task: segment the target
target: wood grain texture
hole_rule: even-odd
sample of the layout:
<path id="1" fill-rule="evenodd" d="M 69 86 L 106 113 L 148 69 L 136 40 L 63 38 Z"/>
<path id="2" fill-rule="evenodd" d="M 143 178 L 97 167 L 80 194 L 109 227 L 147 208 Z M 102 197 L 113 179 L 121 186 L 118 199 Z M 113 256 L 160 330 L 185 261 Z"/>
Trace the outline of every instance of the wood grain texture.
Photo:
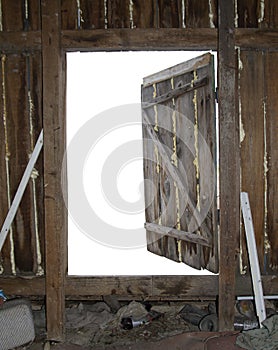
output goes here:
<path id="1" fill-rule="evenodd" d="M 35 31 L 40 30 L 40 2 L 37 0 L 20 1 L 16 1 L 3 0 L 1 1 L 2 17 L 2 23 L 4 31 L 30 31 L 28 30 Z"/>
<path id="2" fill-rule="evenodd" d="M 182 12 L 181 0 L 158 0 L 158 20 L 159 20 L 158 24 L 159 28 L 182 28 L 182 19 L 181 10 Z"/>
<path id="3" fill-rule="evenodd" d="M 42 6 L 42 37 L 43 77 L 43 103 L 44 149 L 44 175 L 45 191 L 44 196 L 45 218 L 45 240 L 46 268 L 46 300 L 47 322 L 47 339 L 59 341 L 64 340 L 65 297 L 64 282 L 67 268 L 66 264 L 67 248 L 67 213 L 62 195 L 61 182 L 61 170 L 62 162 L 66 146 L 66 134 L 64 106 L 65 98 L 65 69 L 64 62 L 65 58 L 62 52 L 60 44 L 61 15 L 60 2 L 57 0 L 53 1 L 45 0 L 41 2 Z"/>
<path id="4" fill-rule="evenodd" d="M 165 235 L 159 239 L 159 246 L 149 246 L 149 250 L 156 254 L 161 255 L 175 261 L 181 261 L 195 268 L 208 268 L 215 272 L 218 272 L 217 250 L 218 244 L 216 224 L 215 220 L 216 204 L 216 179 L 214 169 L 216 142 L 214 104 L 214 75 L 211 55 L 207 54 L 151 75 L 145 78 L 142 91 L 143 117 L 146 129 L 149 149 L 148 153 L 154 155 L 159 158 L 155 171 L 150 175 L 154 178 L 146 178 L 155 184 L 158 195 L 155 206 L 146 208 L 147 217 L 157 217 L 156 221 L 147 221 L 159 226 L 174 228 L 176 232 L 188 232 L 214 243 L 213 249 L 203 248 L 193 240 L 188 244 L 188 239 L 179 241 L 174 235 Z M 150 227 L 148 223 L 148 242 L 153 241 Z M 154 229 L 155 239 L 158 232 Z M 154 210 L 153 214 L 148 211 Z"/>
<path id="5" fill-rule="evenodd" d="M 254 28 L 258 27 L 258 19 L 259 1 L 257 0 L 237 0 L 237 14 L 238 27 L 241 28 Z"/>
<path id="6" fill-rule="evenodd" d="M 81 27 L 84 29 L 98 29 L 105 28 L 107 18 L 105 18 L 105 12 L 104 1 L 102 0 L 97 0 L 91 1 L 81 0 L 80 5 L 82 13 L 81 14 L 82 18 Z"/>
<path id="7" fill-rule="evenodd" d="M 41 30 L 41 10 L 40 1 L 38 0 L 28 0 L 29 21 L 29 25 L 28 30 L 32 31 L 36 31 Z"/>
<path id="8" fill-rule="evenodd" d="M 185 26 L 188 28 L 210 28 L 209 7 L 209 1 L 207 0 L 186 0 L 185 3 Z"/>
<path id="9" fill-rule="evenodd" d="M 267 0 L 265 0 L 264 17 L 263 15 L 262 21 L 260 25 L 261 28 L 266 28 L 277 29 L 278 27 L 278 5 L 277 1 Z"/>
<path id="10" fill-rule="evenodd" d="M 27 109 L 25 77 L 25 60 L 23 55 L 9 55 L 5 61 L 5 69 L 8 73 L 5 80 L 6 100 L 6 109 L 5 113 L 6 123 L 7 139 L 2 141 L 5 148 L 5 140 L 8 148 L 8 153 L 7 151 L 9 179 L 6 178 L 6 182 L 10 189 L 6 188 L 11 201 L 12 201 L 23 174 L 24 170 L 28 163 L 29 119 L 26 115 Z M 15 269 L 12 273 L 23 271 L 32 271 L 32 254 L 30 254 L 31 239 L 30 230 L 30 213 L 32 206 L 30 200 L 30 188 L 27 188 L 24 195 L 13 224 L 13 240 L 12 247 L 14 248 L 15 260 Z M 8 211 L 8 203 L 3 203 L 4 208 Z M 30 251 L 27 256 L 26 251 Z"/>
<path id="11" fill-rule="evenodd" d="M 215 299 L 218 294 L 218 275 L 212 276 L 101 276 L 97 277 L 83 276 L 67 276 L 65 286 L 66 300 L 99 300 L 104 295 L 116 294 L 119 300 L 140 300 L 144 299 L 151 300 L 200 300 L 201 297 L 205 300 L 212 298 Z M 43 298 L 45 295 L 45 277 L 0 277 L 1 287 L 8 295 Z M 236 295 L 241 296 L 252 295 L 252 283 L 250 277 L 238 277 L 236 285 Z M 265 295 L 276 295 L 278 286 L 278 276 L 262 276 Z"/>
<path id="12" fill-rule="evenodd" d="M 268 252 L 268 264 L 267 268 L 270 268 L 274 274 L 278 275 L 278 241 L 277 237 L 278 223 L 278 210 L 277 206 L 278 198 L 278 142 L 277 138 L 278 132 L 278 116 L 277 112 L 278 108 L 277 96 L 278 92 L 278 87 L 276 83 L 276 78 L 278 75 L 278 71 L 277 62 L 278 56 L 276 52 L 270 52 L 266 54 L 265 78 L 266 90 L 266 136 L 267 168 L 268 168 L 267 175 L 267 232 L 270 245 L 270 249 Z"/>
<path id="13" fill-rule="evenodd" d="M 7 78 L 6 63 L 6 55 L 1 55 L 1 64 L 0 68 L 1 76 L 0 92 L 1 100 L 0 98 L 1 114 L 0 141 L 1 141 L 0 154 L 0 185 L 1 195 L 0 218 L 0 223 L 2 227 L 2 223 L 3 224 L 8 211 L 8 188 L 6 166 L 6 156 L 7 152 L 5 144 L 6 143 L 5 139 L 6 137 L 4 116 L 6 108 L 6 88 L 5 86 Z M 10 247 L 10 243 L 7 239 L 1 251 L 1 265 L 4 273 L 11 275 Z"/>
<path id="14" fill-rule="evenodd" d="M 217 31 L 214 29 L 208 29 L 204 30 L 198 29 L 132 29 L 111 29 L 103 30 L 66 31 L 62 31 L 62 47 L 69 51 L 97 51 L 144 50 L 190 50 L 195 49 L 199 50 L 216 49 L 217 45 Z"/>
<path id="15" fill-rule="evenodd" d="M 240 148 L 241 166 L 241 191 L 248 192 L 251 208 L 257 246 L 257 250 L 262 274 L 264 263 L 264 231 L 265 209 L 264 200 L 265 190 L 264 167 L 264 55 L 262 52 L 248 51 L 241 51 L 240 57 L 239 86 L 241 121 L 240 129 L 241 133 L 241 144 Z M 243 252 L 242 261 L 243 267 L 249 266 L 248 259 L 245 248 L 246 244 L 244 225 L 242 227 L 242 240 Z M 250 269 L 247 269 L 248 274 Z"/>
<path id="16" fill-rule="evenodd" d="M 61 28 L 64 29 L 72 30 L 77 29 L 77 1 L 67 0 L 61 0 Z"/>
<path id="17" fill-rule="evenodd" d="M 23 12 L 23 6 L 22 1 L 17 1 L 3 0 L 2 2 L 1 0 L 2 12 L 2 18 L 3 30 L 6 31 L 22 31 L 24 27 L 23 20 L 24 13 Z"/>
<path id="18" fill-rule="evenodd" d="M 26 52 L 39 51 L 41 48 L 41 32 L 37 31 L 32 32 L 0 32 L 0 49 L 2 53 L 17 53 Z"/>
<path id="19" fill-rule="evenodd" d="M 239 239 L 240 195 L 240 186 L 239 141 L 238 116 L 236 113 L 236 72 L 234 18 L 230 15 L 234 10 L 234 1 L 219 0 L 219 40 L 218 63 L 219 111 L 219 130 L 220 138 L 219 142 L 220 152 L 220 209 L 219 272 L 220 276 L 219 281 L 219 330 L 224 331 L 233 330 L 235 288 L 235 269 L 237 258 L 236 250 Z"/>
<path id="20" fill-rule="evenodd" d="M 147 28 L 158 28 L 158 9 L 156 0 L 133 0 L 133 18 L 134 28 L 146 29 Z"/>
<path id="21" fill-rule="evenodd" d="M 130 23 L 129 0 L 108 0 L 107 3 L 107 27 L 110 28 L 130 28 Z"/>
<path id="22" fill-rule="evenodd" d="M 80 51 L 87 52 L 108 50 L 106 51 L 135 50 L 217 50 L 217 30 L 208 28 L 202 29 L 164 29 L 121 29 L 69 31 L 63 31 L 61 38 L 63 48 L 69 51 Z M 246 29 L 236 29 L 235 44 L 241 48 L 252 49 L 275 49 L 278 44 L 278 30 Z"/>

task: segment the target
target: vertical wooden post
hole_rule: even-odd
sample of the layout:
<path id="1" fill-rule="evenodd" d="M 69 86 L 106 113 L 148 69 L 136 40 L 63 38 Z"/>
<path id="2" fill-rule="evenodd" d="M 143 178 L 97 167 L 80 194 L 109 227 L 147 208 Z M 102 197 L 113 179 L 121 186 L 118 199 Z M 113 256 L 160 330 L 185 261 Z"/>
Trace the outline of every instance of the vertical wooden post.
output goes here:
<path id="1" fill-rule="evenodd" d="M 48 340 L 62 341 L 64 337 L 65 293 L 64 288 L 66 271 L 67 241 L 67 218 L 65 205 L 63 199 L 61 187 L 61 166 L 65 148 L 65 139 L 64 90 L 65 88 L 63 85 L 65 74 L 63 70 L 64 57 L 61 49 L 60 38 L 61 27 L 60 24 L 60 0 L 41 0 L 42 26 L 42 47 L 43 69 L 43 116 L 44 138 L 44 175 L 45 195 L 44 199 L 45 213 L 45 221 L 46 293 L 47 335 Z"/>
<path id="2" fill-rule="evenodd" d="M 234 8 L 234 0 L 219 0 L 219 33 L 218 44 L 219 114 L 220 154 L 220 240 L 219 269 L 219 327 L 221 331 L 233 330 L 234 314 L 235 288 L 235 274 L 237 261 L 236 250 L 236 245 L 239 239 L 240 197 L 240 174 L 239 151 L 239 127 L 236 104 L 236 70 Z"/>

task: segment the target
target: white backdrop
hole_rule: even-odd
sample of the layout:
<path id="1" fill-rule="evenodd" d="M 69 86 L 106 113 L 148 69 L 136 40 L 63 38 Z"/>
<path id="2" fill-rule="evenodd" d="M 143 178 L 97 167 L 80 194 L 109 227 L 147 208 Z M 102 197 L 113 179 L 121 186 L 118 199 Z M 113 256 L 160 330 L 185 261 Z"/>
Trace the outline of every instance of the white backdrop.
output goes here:
<path id="1" fill-rule="evenodd" d="M 111 108 L 131 103 L 140 103 L 141 86 L 143 77 L 200 55 L 200 52 L 169 52 L 155 52 L 73 53 L 67 53 L 67 131 L 68 145 L 79 129 L 89 120 L 100 113 Z M 94 240 L 80 230 L 77 220 L 71 218 L 71 189 L 75 182 L 69 178 L 69 218 L 68 239 L 69 275 L 174 275 L 197 274 L 208 274 L 208 272 L 195 270 L 181 263 L 176 263 L 148 252 L 146 247 L 127 249 L 122 249 L 106 246 Z M 117 179 L 118 190 L 123 199 L 128 202 L 142 200 L 142 210 L 134 215 L 130 215 L 120 212 L 107 201 L 98 182 L 103 162 L 116 147 L 133 139 L 140 140 L 142 136 L 140 122 L 142 116 L 138 113 L 131 116 L 131 121 L 139 123 L 111 131 L 101 137 L 91 150 L 84 165 L 83 172 L 84 187 L 89 203 L 93 209 L 102 220 L 119 227 L 143 227 L 145 221 L 144 214 L 144 204 L 142 192 L 143 168 L 142 153 L 135 155 L 136 159 L 122 167 Z M 69 173 L 74 164 L 74 160 L 69 158 L 68 163 Z"/>

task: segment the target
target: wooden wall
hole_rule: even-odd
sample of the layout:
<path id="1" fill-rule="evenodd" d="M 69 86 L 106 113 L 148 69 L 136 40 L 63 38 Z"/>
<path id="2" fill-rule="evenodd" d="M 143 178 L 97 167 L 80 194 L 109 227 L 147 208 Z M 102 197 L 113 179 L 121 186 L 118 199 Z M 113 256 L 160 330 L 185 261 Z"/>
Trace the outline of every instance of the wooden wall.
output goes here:
<path id="1" fill-rule="evenodd" d="M 46 295 L 49 316 L 56 309 L 48 324 L 49 337 L 55 339 L 63 338 L 63 306 L 64 294 L 78 296 L 82 279 L 64 279 L 66 272 L 66 210 L 62 199 L 60 185 L 60 165 L 65 146 L 65 51 L 140 50 L 200 50 L 217 49 L 220 40 L 225 48 L 224 36 L 218 36 L 218 11 L 219 2 L 225 9 L 225 1 L 207 0 L 39 0 L 18 1 L 1 0 L 0 5 L 0 108 L 1 112 L 0 143 L 0 223 L 3 222 L 41 127 L 46 131 L 44 148 L 26 192 L 7 241 L 0 257 L 1 289 L 7 288 L 8 293 L 31 295 Z M 240 170 L 235 174 L 222 178 L 222 188 L 229 184 L 230 176 L 239 176 L 241 189 L 250 193 L 262 273 L 276 277 L 264 277 L 266 290 L 272 293 L 277 287 L 277 194 L 277 92 L 278 2 L 271 0 L 238 0 L 232 3 L 234 11 L 228 13 L 229 25 L 224 31 L 230 29 L 231 42 L 235 44 L 229 57 L 234 66 L 222 66 L 222 79 L 228 69 L 234 69 L 239 83 L 237 91 L 238 125 L 233 125 L 242 138 L 238 144 L 233 144 L 234 149 L 239 151 Z M 94 277 L 84 280 L 81 295 L 105 294 L 110 292 L 109 282 L 122 287 L 115 290 L 133 297 L 145 295 L 140 289 L 140 278 L 133 282 L 137 287 L 131 294 L 127 277 L 98 280 L 93 290 Z M 148 281 L 149 290 L 156 298 L 173 293 L 187 297 L 196 296 L 208 282 L 200 278 L 194 288 L 185 290 L 182 281 L 175 278 L 165 286 L 150 277 Z M 237 247 L 228 247 L 229 256 L 241 261 L 241 273 L 247 263 L 243 231 L 237 226 L 234 235 Z M 226 210 L 221 213 L 223 222 L 238 221 L 234 209 L 238 206 L 227 193 Z M 230 286 L 231 298 L 235 288 L 242 293 L 244 284 Z M 213 294 L 218 294 L 218 286 L 213 278 Z M 225 55 L 225 51 L 219 51 L 220 58 Z M 233 266 L 229 266 L 229 273 L 233 273 Z"/>
<path id="2" fill-rule="evenodd" d="M 278 56 L 278 52 L 266 51 L 241 51 L 238 55 L 239 71 L 238 69 L 239 87 L 239 102 L 240 136 L 241 176 L 241 190 L 249 193 L 255 230 L 259 260 L 262 274 L 277 273 L 278 269 L 277 230 L 277 219 L 278 215 L 275 203 L 277 203 L 277 160 L 277 136 L 278 129 L 277 112 L 277 102 L 278 86 L 272 79 L 278 76 L 277 64 Z M 248 259 L 246 252 L 244 234 L 244 229 L 242 229 L 242 238 L 240 247 L 242 251 L 241 273 L 248 273 Z"/>

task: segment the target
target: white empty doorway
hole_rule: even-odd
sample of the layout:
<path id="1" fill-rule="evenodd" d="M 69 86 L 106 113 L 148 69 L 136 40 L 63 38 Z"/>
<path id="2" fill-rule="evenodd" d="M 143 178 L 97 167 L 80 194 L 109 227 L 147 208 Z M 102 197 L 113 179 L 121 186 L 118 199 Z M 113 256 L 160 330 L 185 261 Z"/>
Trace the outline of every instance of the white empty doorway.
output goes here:
<path id="1" fill-rule="evenodd" d="M 78 169 L 82 176 L 75 178 L 76 162 L 75 157 L 68 157 L 68 200 L 69 204 L 68 251 L 68 274 L 73 275 L 168 275 L 210 274 L 204 270 L 200 271 L 193 269 L 184 264 L 171 261 L 148 252 L 143 242 L 145 233 L 144 226 L 145 219 L 144 208 L 143 175 L 143 158 L 140 143 L 142 138 L 140 106 L 142 78 L 150 74 L 200 55 L 200 52 L 127 52 L 67 53 L 67 133 L 68 145 L 80 142 L 80 151 L 82 152 L 83 135 L 90 135 L 90 127 L 97 126 L 91 131 L 90 150 L 86 156 L 82 169 Z M 127 246 L 114 244 L 114 240 L 102 240 L 102 234 L 108 226 L 120 230 L 136 231 L 142 237 L 132 245 Z M 83 204 L 74 190 L 78 181 L 82 181 L 82 185 L 87 198 L 87 204 L 102 224 L 94 225 L 93 217 L 87 217 L 88 224 L 84 226 L 82 222 Z M 122 113 L 127 113 L 130 117 L 130 123 L 120 123 L 115 128 L 104 122 L 116 118 Z M 128 160 L 126 155 L 133 147 L 135 151 Z"/>

